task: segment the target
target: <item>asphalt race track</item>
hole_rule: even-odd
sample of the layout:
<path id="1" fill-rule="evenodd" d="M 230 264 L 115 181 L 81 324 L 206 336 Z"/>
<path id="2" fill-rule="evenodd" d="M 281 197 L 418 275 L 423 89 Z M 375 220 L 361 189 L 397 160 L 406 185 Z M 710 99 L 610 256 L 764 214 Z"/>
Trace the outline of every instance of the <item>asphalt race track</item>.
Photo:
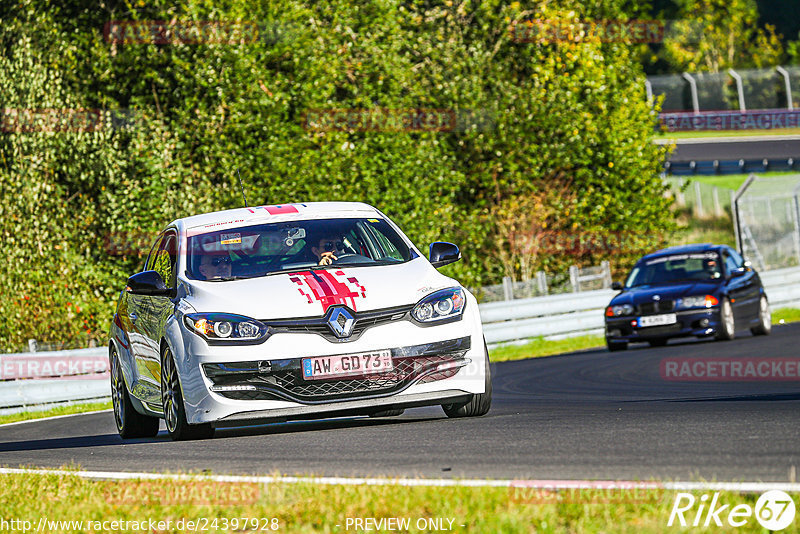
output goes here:
<path id="1" fill-rule="evenodd" d="M 800 159 L 800 138 L 793 136 L 779 138 L 763 138 L 753 137 L 749 139 L 733 138 L 697 139 L 680 139 L 674 151 L 670 156 L 670 162 L 702 161 L 752 159 L 785 159 L 792 158 L 796 160 Z"/>
<path id="2" fill-rule="evenodd" d="M 159 470 L 251 474 L 297 474 L 355 476 L 404 476 L 527 479 L 646 479 L 789 482 L 791 467 L 800 464 L 800 382 L 679 382 L 662 380 L 659 369 L 662 358 L 723 356 L 760 358 L 800 356 L 800 324 L 775 327 L 772 336 L 758 338 L 742 332 L 734 342 L 674 342 L 663 348 L 636 347 L 613 354 L 600 350 L 493 365 L 494 403 L 489 415 L 478 419 L 448 420 L 438 408 L 409 409 L 402 417 L 377 419 L 356 418 L 220 430 L 213 440 L 173 443 L 163 430 L 156 439 L 124 442 L 116 434 L 112 413 L 108 412 L 0 427 L 0 466 L 56 467 L 75 463 L 88 470 L 154 471 Z"/>

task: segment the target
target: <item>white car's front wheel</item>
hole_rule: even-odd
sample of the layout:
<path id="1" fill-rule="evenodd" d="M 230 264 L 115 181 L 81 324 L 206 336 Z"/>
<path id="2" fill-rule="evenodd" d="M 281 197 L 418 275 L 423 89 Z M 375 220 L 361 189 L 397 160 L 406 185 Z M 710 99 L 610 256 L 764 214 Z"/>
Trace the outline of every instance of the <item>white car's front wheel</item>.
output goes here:
<path id="1" fill-rule="evenodd" d="M 122 369 L 116 349 L 112 349 L 110 355 L 110 371 L 112 402 L 116 425 L 120 436 L 124 439 L 148 437 L 153 437 L 157 435 L 159 430 L 159 418 L 140 414 L 135 409 L 128 393 Z"/>
<path id="2" fill-rule="evenodd" d="M 491 406 L 492 394 L 492 385 L 490 368 L 488 354 L 488 349 L 484 341 L 485 355 L 485 389 L 484 393 L 478 394 L 474 394 L 470 400 L 464 403 L 452 404 L 444 404 L 442 407 L 446 415 L 451 418 L 464 417 L 475 417 L 485 415 L 489 410 Z"/>
<path id="3" fill-rule="evenodd" d="M 172 354 L 168 346 L 162 351 L 161 384 L 162 404 L 166 426 L 171 438 L 176 441 L 181 440 L 203 439 L 214 437 L 214 428 L 209 424 L 192 425 L 187 422 L 178 373 Z"/>

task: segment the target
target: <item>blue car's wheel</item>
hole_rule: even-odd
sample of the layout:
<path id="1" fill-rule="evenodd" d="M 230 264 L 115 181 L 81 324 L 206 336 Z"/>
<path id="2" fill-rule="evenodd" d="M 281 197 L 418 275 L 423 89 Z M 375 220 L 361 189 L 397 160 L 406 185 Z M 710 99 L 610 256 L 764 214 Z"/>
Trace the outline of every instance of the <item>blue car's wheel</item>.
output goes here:
<path id="1" fill-rule="evenodd" d="M 772 326 L 771 315 L 771 311 L 766 297 L 762 294 L 759 305 L 759 325 L 751 329 L 752 335 L 770 335 Z"/>
<path id="2" fill-rule="evenodd" d="M 729 300 L 725 297 L 720 307 L 720 325 L 716 337 L 719 340 L 732 340 L 735 336 L 735 322 L 731 304 Z"/>

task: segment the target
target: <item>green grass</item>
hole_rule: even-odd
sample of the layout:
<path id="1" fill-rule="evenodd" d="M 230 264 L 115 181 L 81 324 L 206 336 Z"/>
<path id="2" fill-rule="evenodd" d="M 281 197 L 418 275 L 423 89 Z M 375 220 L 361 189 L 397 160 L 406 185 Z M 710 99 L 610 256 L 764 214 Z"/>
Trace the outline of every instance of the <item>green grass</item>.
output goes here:
<path id="1" fill-rule="evenodd" d="M 782 129 L 756 130 L 731 130 L 725 131 L 713 130 L 709 130 L 685 132 L 667 132 L 654 135 L 653 139 L 662 140 L 699 138 L 726 137 L 741 137 L 756 136 L 779 135 L 796 135 L 800 134 L 800 128 L 784 128 Z"/>
<path id="2" fill-rule="evenodd" d="M 689 180 L 728 189 L 737 190 L 745 181 L 750 174 L 730 174 L 732 175 L 708 176 L 696 175 L 687 177 Z M 764 173 L 754 173 L 760 178 L 765 178 L 787 176 L 797 175 L 797 172 L 766 172 Z"/>
<path id="3" fill-rule="evenodd" d="M 697 243 L 709 243 L 724 244 L 732 246 L 736 249 L 735 234 L 731 220 L 727 217 L 703 219 L 688 216 L 688 214 L 684 213 L 678 217 L 679 230 L 672 237 L 669 246 Z"/>
<path id="4" fill-rule="evenodd" d="M 593 532 L 638 533 L 643 532 L 688 531 L 679 527 L 666 527 L 677 492 L 662 490 L 581 490 L 552 492 L 522 488 L 414 487 L 394 485 L 372 486 L 342 486 L 307 483 L 230 483 L 186 480 L 128 481 L 91 481 L 74 476 L 6 474 L 0 476 L 0 500 L 3 504 L 2 519 L 29 521 L 30 532 L 35 530 L 41 517 L 51 521 L 83 520 L 81 528 L 48 525 L 47 532 L 108 531 L 113 527 L 109 524 L 104 528 L 85 521 L 171 521 L 171 528 L 156 527 L 156 531 L 178 532 L 175 524 L 180 520 L 205 520 L 206 532 L 222 531 L 223 519 L 228 521 L 228 530 L 270 532 L 274 530 L 261 530 L 262 525 L 276 525 L 278 532 L 293 533 L 322 532 L 364 532 L 347 523 L 348 518 L 410 518 L 409 532 L 420 532 L 416 521 L 428 519 L 452 520 L 453 531 L 466 533 Z M 727 510 L 740 503 L 754 507 L 758 495 L 721 492 L 718 502 L 730 505 Z M 727 529 L 732 532 L 759 532 L 759 525 L 752 516 L 744 527 Z M 258 530 L 245 527 L 241 518 L 266 518 Z M 702 495 L 714 492 L 692 492 L 698 501 L 692 513 L 684 515 L 691 525 Z M 148 527 L 137 529 L 128 524 L 113 531 L 149 531 Z M 784 532 L 797 532 L 796 521 Z M 197 530 L 185 526 L 181 531 Z M 211 528 L 216 517 L 217 529 Z"/>
<path id="5" fill-rule="evenodd" d="M 72 414 L 109 409 L 112 407 L 111 401 L 105 402 L 85 403 L 62 406 L 42 411 L 37 411 L 23 412 L 14 414 L 0 415 L 0 424 L 4 424 L 21 421 L 55 416 Z"/>
<path id="6" fill-rule="evenodd" d="M 546 340 L 540 337 L 522 345 L 508 345 L 495 348 L 489 351 L 490 361 L 497 362 L 560 354 L 605 346 L 604 336 L 580 336 L 557 340 Z"/>
<path id="7" fill-rule="evenodd" d="M 792 308 L 784 308 L 782 309 L 773 310 L 772 314 L 772 318 L 773 324 L 778 324 L 782 319 L 785 323 L 800 322 L 800 309 Z"/>

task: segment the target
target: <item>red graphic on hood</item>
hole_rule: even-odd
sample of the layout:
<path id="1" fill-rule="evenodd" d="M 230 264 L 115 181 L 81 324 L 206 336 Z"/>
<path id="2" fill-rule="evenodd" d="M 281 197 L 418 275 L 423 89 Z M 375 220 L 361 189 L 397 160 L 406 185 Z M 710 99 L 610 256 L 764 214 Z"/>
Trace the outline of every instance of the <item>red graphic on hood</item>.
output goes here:
<path id="1" fill-rule="evenodd" d="M 341 271 L 333 272 L 326 270 L 298 272 L 289 279 L 298 285 L 298 291 L 307 298 L 309 305 L 316 301 L 321 303 L 323 315 L 331 305 L 344 304 L 354 311 L 357 311 L 355 301 L 358 297 L 364 298 L 366 292 L 365 287 L 361 285 L 355 277 L 348 277 L 343 281 L 336 277 L 344 277 L 345 273 Z"/>

